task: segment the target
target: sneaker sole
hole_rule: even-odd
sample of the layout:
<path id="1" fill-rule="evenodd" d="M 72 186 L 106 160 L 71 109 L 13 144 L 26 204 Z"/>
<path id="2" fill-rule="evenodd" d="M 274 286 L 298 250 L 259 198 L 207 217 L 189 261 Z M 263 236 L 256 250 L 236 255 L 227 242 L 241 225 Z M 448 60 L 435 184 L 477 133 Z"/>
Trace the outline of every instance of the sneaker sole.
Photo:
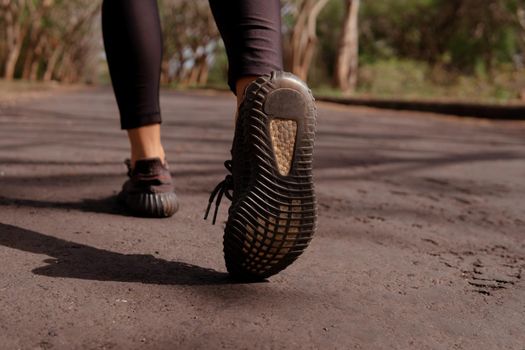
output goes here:
<path id="1" fill-rule="evenodd" d="M 269 76 L 265 76 L 256 80 L 248 90 L 245 101 L 247 110 L 243 111 L 243 128 L 244 144 L 252 155 L 253 159 L 250 185 L 232 209 L 225 228 L 224 239 L 224 252 L 227 269 L 235 277 L 242 279 L 265 279 L 283 270 L 297 259 L 307 247 L 316 229 L 317 210 L 312 171 L 312 164 L 316 117 L 315 103 L 310 91 L 305 84 L 289 73 L 276 72 Z"/>
<path id="2" fill-rule="evenodd" d="M 119 195 L 119 199 L 133 215 L 142 217 L 165 218 L 173 216 L 179 208 L 178 200 L 176 194 L 172 192 L 173 193 L 160 193 L 156 194 L 150 193 L 133 194 L 123 195 L 124 194 Z"/>

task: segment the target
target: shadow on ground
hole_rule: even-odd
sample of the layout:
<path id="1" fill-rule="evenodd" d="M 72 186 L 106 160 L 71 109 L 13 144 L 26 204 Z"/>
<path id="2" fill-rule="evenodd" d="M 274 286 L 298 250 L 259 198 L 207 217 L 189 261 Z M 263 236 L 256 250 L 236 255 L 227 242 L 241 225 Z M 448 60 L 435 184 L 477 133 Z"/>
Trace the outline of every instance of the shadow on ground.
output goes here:
<path id="1" fill-rule="evenodd" d="M 126 216 L 130 216 L 118 203 L 117 196 L 113 195 L 102 199 L 84 199 L 80 201 L 70 202 L 48 201 L 43 200 L 25 199 L 11 198 L 4 196 L 0 196 L 0 206 L 12 205 L 33 208 L 49 208 L 54 209 L 77 210 L 87 212 L 109 214 Z"/>
<path id="2" fill-rule="evenodd" d="M 176 261 L 167 261 L 150 255 L 124 254 L 109 251 L 57 238 L 33 231 L 10 225 L 0 223 L 0 245 L 19 250 L 36 254 L 44 254 L 52 257 L 43 261 L 48 265 L 33 269 L 34 274 L 52 277 L 59 277 L 103 281 L 136 282 L 152 284 L 175 285 L 215 285 L 236 283 L 228 274 L 194 265 Z"/>

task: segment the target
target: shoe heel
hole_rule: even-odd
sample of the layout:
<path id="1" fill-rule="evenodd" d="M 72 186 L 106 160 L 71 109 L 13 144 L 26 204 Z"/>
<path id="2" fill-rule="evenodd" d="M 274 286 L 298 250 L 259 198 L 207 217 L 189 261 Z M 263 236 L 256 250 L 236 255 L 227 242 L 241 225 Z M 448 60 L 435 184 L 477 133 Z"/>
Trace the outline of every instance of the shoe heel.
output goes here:
<path id="1" fill-rule="evenodd" d="M 174 215 L 177 211 L 179 207 L 178 201 L 175 193 L 162 193 L 154 194 L 146 193 L 144 194 L 130 195 L 126 197 L 125 203 L 128 209 L 136 215 L 144 217 L 165 218 Z"/>

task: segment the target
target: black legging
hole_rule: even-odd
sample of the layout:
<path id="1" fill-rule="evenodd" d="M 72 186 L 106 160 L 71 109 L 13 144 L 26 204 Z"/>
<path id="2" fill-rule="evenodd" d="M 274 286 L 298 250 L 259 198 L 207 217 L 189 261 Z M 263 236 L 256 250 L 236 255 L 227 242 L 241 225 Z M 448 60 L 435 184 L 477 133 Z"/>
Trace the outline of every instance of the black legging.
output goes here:
<path id="1" fill-rule="evenodd" d="M 103 37 L 112 81 L 120 113 L 122 129 L 130 129 L 161 122 L 159 102 L 159 87 L 162 53 L 162 38 L 157 4 L 157 0 L 104 0 L 102 11 Z M 214 17 L 226 47 L 229 63 L 228 85 L 235 94 L 235 83 L 240 77 L 262 75 L 275 70 L 282 70 L 282 54 L 280 6 L 280 0 L 209 0 Z"/>

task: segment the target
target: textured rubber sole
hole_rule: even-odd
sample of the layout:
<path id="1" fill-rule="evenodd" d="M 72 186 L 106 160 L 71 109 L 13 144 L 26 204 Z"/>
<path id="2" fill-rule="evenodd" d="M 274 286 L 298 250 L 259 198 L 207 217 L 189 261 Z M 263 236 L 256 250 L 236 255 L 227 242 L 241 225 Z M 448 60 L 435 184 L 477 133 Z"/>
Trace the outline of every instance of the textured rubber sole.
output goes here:
<path id="1" fill-rule="evenodd" d="M 227 269 L 235 277 L 242 279 L 262 279 L 272 276 L 289 266 L 307 247 L 316 229 L 317 210 L 312 171 L 312 164 L 316 117 L 316 110 L 314 100 L 307 86 L 297 78 L 289 73 L 277 72 L 257 79 L 247 90 L 245 106 L 239 117 L 245 119 L 237 126 L 243 128 L 242 133 L 244 138 L 243 147 L 247 147 L 252 159 L 249 186 L 231 209 L 224 233 L 224 252 Z"/>
<path id="2" fill-rule="evenodd" d="M 119 195 L 119 199 L 124 205 L 133 215 L 143 217 L 164 218 L 173 216 L 177 212 L 179 205 L 177 197 L 175 193 L 171 192 L 172 193 L 160 193 L 156 194 L 150 193 L 133 194 L 123 195 L 124 194 Z"/>

